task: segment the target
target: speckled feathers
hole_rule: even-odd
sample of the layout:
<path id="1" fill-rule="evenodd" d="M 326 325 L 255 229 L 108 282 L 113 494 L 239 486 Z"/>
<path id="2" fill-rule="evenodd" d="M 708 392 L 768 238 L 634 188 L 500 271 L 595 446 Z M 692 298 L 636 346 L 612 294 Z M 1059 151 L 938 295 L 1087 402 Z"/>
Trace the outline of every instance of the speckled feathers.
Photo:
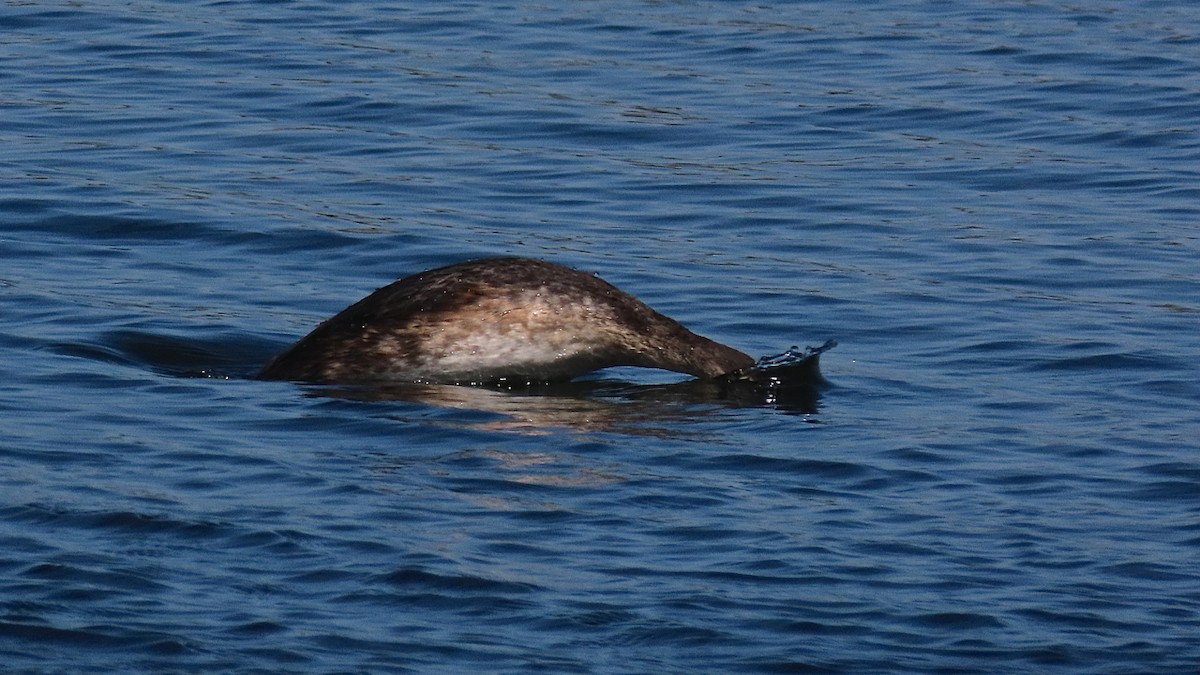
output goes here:
<path id="1" fill-rule="evenodd" d="M 622 365 L 657 367 L 709 378 L 752 364 L 749 356 L 696 334 L 596 276 L 546 261 L 521 258 L 490 258 L 451 265 L 412 275 L 378 290 L 329 319 L 266 366 L 259 377 L 317 382 L 407 381 L 412 382 L 481 383 L 504 381 L 536 382 L 568 379 L 600 368 Z"/>

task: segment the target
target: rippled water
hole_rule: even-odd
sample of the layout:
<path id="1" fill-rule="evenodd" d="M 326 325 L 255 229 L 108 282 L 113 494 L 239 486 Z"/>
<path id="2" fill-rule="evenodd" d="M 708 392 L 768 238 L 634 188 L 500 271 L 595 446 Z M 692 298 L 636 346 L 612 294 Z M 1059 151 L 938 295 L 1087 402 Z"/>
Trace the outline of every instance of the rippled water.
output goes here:
<path id="1" fill-rule="evenodd" d="M 1187 2 L 1117 3 L 511 3 L 6 3 L 0 12 L 0 660 L 10 672 L 380 672 L 1195 672 L 1200 652 L 1200 387 L 1196 362 L 1200 288 L 1200 9 Z M 533 255 L 595 271 L 700 332 L 759 356 L 836 339 L 822 366 L 831 383 L 814 410 L 671 395 L 673 377 L 622 369 L 542 396 L 445 386 L 391 398 L 247 379 L 263 362 L 327 316 L 399 275 L 491 253 Z"/>

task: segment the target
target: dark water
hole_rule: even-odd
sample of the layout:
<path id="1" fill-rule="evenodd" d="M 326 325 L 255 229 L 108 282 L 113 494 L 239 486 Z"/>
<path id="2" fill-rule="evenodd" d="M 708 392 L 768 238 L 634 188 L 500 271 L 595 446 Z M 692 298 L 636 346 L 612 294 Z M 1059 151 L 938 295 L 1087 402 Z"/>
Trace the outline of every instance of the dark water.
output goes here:
<path id="1" fill-rule="evenodd" d="M 0 12 L 0 660 L 6 672 L 980 672 L 1196 673 L 1200 665 L 1200 129 L 1200 5 L 1140 0 L 1131 2 L 659 3 L 5 3 Z M 633 394 L 671 377 L 628 371 L 606 374 L 581 393 L 535 396 L 443 386 L 403 400 L 372 400 L 245 377 L 318 321 L 377 287 L 419 269 L 484 254 L 534 255 L 593 270 L 695 329 L 758 356 L 837 338 L 822 367 L 832 383 L 814 411 Z"/>

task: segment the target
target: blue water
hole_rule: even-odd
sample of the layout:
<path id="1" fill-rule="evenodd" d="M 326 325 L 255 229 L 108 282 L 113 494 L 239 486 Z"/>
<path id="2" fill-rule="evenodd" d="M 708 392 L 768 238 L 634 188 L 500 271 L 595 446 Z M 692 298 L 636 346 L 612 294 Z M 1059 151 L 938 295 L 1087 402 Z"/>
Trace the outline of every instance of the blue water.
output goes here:
<path id="1" fill-rule="evenodd" d="M 1188 2 L 704 2 L 432 3 L 426 2 L 104 3 L 30 1 L 0 6 L 0 660 L 6 672 L 978 672 L 1197 673 L 1200 655 L 1200 5 Z M 530 395 L 441 386 L 409 400 L 369 400 L 247 376 L 325 317 L 393 279 L 432 266 L 492 253 L 538 256 L 596 272 L 694 329 L 758 356 L 837 339 L 822 366 L 831 383 L 814 411 L 630 395 L 672 377 L 629 369 L 607 374 L 584 395 Z"/>

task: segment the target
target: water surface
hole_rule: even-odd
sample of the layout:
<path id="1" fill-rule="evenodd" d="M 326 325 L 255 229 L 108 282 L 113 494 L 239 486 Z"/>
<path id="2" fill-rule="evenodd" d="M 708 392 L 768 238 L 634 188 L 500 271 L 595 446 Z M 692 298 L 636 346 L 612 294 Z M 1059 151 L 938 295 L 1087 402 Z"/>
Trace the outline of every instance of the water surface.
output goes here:
<path id="1" fill-rule="evenodd" d="M 0 508 L 0 658 L 11 672 L 924 672 L 1192 672 L 1200 661 L 1200 387 L 1197 383 L 1200 10 L 1185 2 L 1118 3 L 593 3 L 485 5 L 412 3 L 8 3 L 0 13 Z M 267 359 L 340 308 L 402 275 L 477 255 L 535 255 L 596 272 L 694 329 L 757 356 L 838 339 L 822 364 L 832 384 L 812 411 L 636 393 L 676 378 L 628 370 L 599 375 L 581 391 L 539 395 L 447 387 L 389 401 L 248 378 Z"/>

